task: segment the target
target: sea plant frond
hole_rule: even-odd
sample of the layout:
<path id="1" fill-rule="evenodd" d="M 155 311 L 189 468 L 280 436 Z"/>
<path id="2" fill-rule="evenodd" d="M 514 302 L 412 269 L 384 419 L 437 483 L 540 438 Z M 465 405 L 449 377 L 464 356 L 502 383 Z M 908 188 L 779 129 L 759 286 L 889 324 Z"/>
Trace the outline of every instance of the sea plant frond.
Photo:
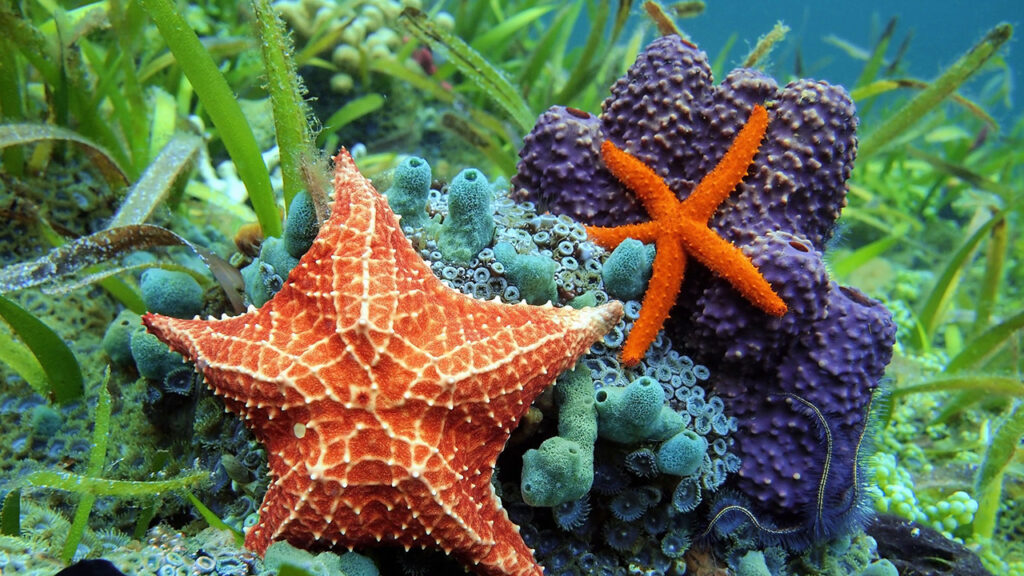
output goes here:
<path id="1" fill-rule="evenodd" d="M 47 384 L 44 390 L 36 390 L 43 395 L 59 403 L 69 402 L 82 396 L 84 389 L 83 377 L 79 363 L 68 345 L 50 327 L 10 300 L 0 296 L 0 316 L 30 351 L 45 375 Z M 31 380 L 38 380 L 34 375 Z M 40 384 L 36 381 L 34 387 Z"/>

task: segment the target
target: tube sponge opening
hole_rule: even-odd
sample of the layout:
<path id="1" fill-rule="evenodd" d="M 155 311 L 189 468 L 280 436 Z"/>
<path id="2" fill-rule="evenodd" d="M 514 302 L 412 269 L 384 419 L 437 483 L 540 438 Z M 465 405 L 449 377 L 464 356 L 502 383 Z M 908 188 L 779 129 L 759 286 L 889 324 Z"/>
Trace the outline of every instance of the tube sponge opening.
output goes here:
<path id="1" fill-rule="evenodd" d="M 492 191 L 489 183 L 482 173 L 474 169 L 464 169 L 452 180 L 448 188 L 448 213 L 443 222 L 438 239 L 438 248 L 447 260 L 466 264 L 483 249 L 490 244 L 494 233 L 494 211 L 492 205 Z"/>
<path id="2" fill-rule="evenodd" d="M 684 477 L 693 475 L 699 471 L 708 449 L 707 439 L 688 429 L 680 432 L 662 444 L 658 451 L 658 467 L 661 473 Z"/>
<path id="3" fill-rule="evenodd" d="M 432 175 L 430 165 L 422 158 L 413 156 L 406 159 L 395 168 L 392 184 L 390 188 L 384 193 L 392 210 L 401 216 L 401 226 L 419 227 L 423 225 L 426 218 L 426 205 L 430 190 Z"/>
<path id="4" fill-rule="evenodd" d="M 523 456 L 523 469 L 521 486 L 522 498 L 528 505 L 549 507 L 582 498 L 590 489 L 593 483 L 593 469 L 592 458 L 586 458 L 584 452 L 577 443 L 557 436 L 545 440 L 538 449 L 528 450 Z"/>

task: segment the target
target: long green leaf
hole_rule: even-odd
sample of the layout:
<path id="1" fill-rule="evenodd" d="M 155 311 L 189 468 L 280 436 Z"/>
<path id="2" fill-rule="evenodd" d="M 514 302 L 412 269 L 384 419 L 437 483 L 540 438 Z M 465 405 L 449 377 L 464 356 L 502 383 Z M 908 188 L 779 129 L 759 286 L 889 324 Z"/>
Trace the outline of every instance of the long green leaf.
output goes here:
<path id="1" fill-rule="evenodd" d="M 184 172 L 198 152 L 203 140 L 197 136 L 185 133 L 178 133 L 166 144 L 154 160 L 146 169 L 131 189 L 107 228 L 113 228 L 145 222 L 157 207 L 169 193 L 176 179 Z"/>
<path id="2" fill-rule="evenodd" d="M 83 494 L 92 494 L 96 496 L 114 496 L 122 498 L 136 498 L 154 496 L 199 486 L 209 480 L 209 473 L 205 471 L 193 472 L 170 480 L 148 481 L 138 481 L 116 480 L 93 477 L 62 471 L 61 472 L 46 470 L 33 473 L 24 478 L 25 483 L 32 486 L 58 489 Z"/>
<path id="3" fill-rule="evenodd" d="M 970 390 L 974 393 L 976 399 L 981 399 L 981 393 L 1024 398 L 1024 383 L 1018 378 L 1000 375 L 984 374 L 958 373 L 960 374 L 944 374 L 927 378 L 909 385 L 896 388 L 892 391 L 892 398 L 897 398 L 918 393 Z"/>
<path id="4" fill-rule="evenodd" d="M 995 532 L 997 515 L 1002 503 L 1001 493 L 1003 477 L 1007 467 L 1012 460 L 1024 435 L 1024 403 L 1018 401 L 1013 409 L 999 425 L 992 437 L 977 476 L 976 491 L 979 507 L 974 519 L 973 526 L 975 537 L 982 540 L 991 539 Z"/>
<path id="5" fill-rule="evenodd" d="M 605 41 L 605 28 L 610 8 L 608 2 L 597 2 L 594 8 L 596 12 L 591 19 L 591 27 L 584 45 L 581 51 L 579 60 L 574 64 L 568 80 L 555 97 L 555 102 L 566 102 L 577 96 L 584 86 L 594 78 L 593 62 L 601 63 L 603 59 L 603 51 L 598 49 Z"/>
<path id="6" fill-rule="evenodd" d="M 403 11 L 399 19 L 410 33 L 433 49 L 447 54 L 449 59 L 462 73 L 479 87 L 486 95 L 494 100 L 524 132 L 532 129 L 535 117 L 524 99 L 500 71 L 458 37 L 434 25 L 423 12 L 407 6 Z"/>
<path id="7" fill-rule="evenodd" d="M 155 22 L 170 50 L 198 96 L 211 120 L 218 130 L 227 151 L 236 166 L 240 178 L 245 185 L 262 229 L 264 236 L 281 236 L 282 226 L 268 172 L 253 133 L 230 87 L 214 61 L 195 33 L 180 14 L 172 0 L 141 0 L 142 7 Z"/>
<path id="8" fill-rule="evenodd" d="M 428 94 L 442 102 L 447 103 L 454 103 L 454 94 L 439 85 L 433 80 L 422 73 L 413 71 L 398 62 L 386 59 L 374 59 L 369 64 L 369 70 L 381 73 L 406 82 L 422 92 Z"/>
<path id="9" fill-rule="evenodd" d="M 988 327 L 1000 292 L 1008 252 L 1009 240 L 1009 226 L 1005 219 L 995 225 L 986 249 L 984 262 L 985 268 L 975 306 L 975 316 L 971 332 L 973 336 L 977 334 Z"/>
<path id="10" fill-rule="evenodd" d="M 244 309 L 240 297 L 242 282 L 241 276 L 237 269 L 209 250 L 193 244 L 169 230 L 158 226 L 141 224 L 103 230 L 57 247 L 41 258 L 8 266 L 0 270 L 0 293 L 61 281 L 93 265 L 103 263 L 132 251 L 159 246 L 183 246 L 189 248 L 206 263 L 213 275 L 221 285 L 234 309 L 240 313 Z"/>
<path id="11" fill-rule="evenodd" d="M 15 122 L 22 121 L 25 117 L 24 98 L 22 92 L 28 88 L 23 80 L 23 71 L 18 61 L 15 57 L 15 50 L 9 38 L 0 38 L 0 107 L 7 122 Z M 9 148 L 2 151 L 3 167 L 8 174 L 19 178 L 24 174 L 25 162 L 25 155 L 23 150 L 19 148 Z"/>
<path id="12" fill-rule="evenodd" d="M 533 94 L 537 79 L 546 65 L 551 63 L 557 46 L 563 36 L 568 36 L 580 13 L 583 5 L 582 0 L 577 0 L 569 4 L 565 4 L 553 18 L 551 24 L 543 34 L 534 47 L 520 73 L 517 82 L 527 94 Z"/>
<path id="13" fill-rule="evenodd" d="M 271 100 L 275 129 L 280 155 L 283 191 L 286 209 L 291 206 L 291 201 L 299 192 L 310 188 L 304 175 L 308 169 L 318 165 L 318 155 L 313 145 L 313 138 L 308 119 L 310 113 L 303 99 L 303 90 L 292 58 L 294 46 L 278 13 L 272 8 L 269 0 L 253 0 L 254 21 L 265 69 L 267 90 Z M 325 190 L 310 191 L 311 196 L 325 195 Z"/>
<path id="14" fill-rule="evenodd" d="M 831 271 L 838 277 L 842 278 L 847 277 L 857 269 L 872 260 L 884 254 L 902 239 L 907 231 L 907 226 L 900 226 L 890 235 L 868 244 L 839 259 L 833 260 L 830 264 Z"/>
<path id="15" fill-rule="evenodd" d="M 493 53 L 497 48 L 556 7 L 552 5 L 529 8 L 505 19 L 473 39 L 469 46 L 481 53 Z"/>
<path id="16" fill-rule="evenodd" d="M 27 346 L 11 337 L 6 331 L 0 331 L 0 363 L 4 363 L 25 380 L 34 391 L 43 396 L 47 395 L 50 387 L 47 376 L 38 360 Z"/>
<path id="17" fill-rule="evenodd" d="M 253 44 L 253 39 L 232 37 L 216 37 L 214 38 L 202 38 L 200 41 L 211 57 L 221 58 L 234 56 L 242 53 L 251 48 Z M 152 76 L 176 63 L 174 53 L 163 53 L 141 67 L 138 73 L 139 82 L 145 82 L 150 80 Z"/>
<path id="18" fill-rule="evenodd" d="M 871 55 L 868 60 L 855 84 L 858 87 L 863 86 L 875 80 L 884 63 L 887 50 L 895 29 L 897 18 L 892 16 L 887 24 L 882 34 L 875 45 Z"/>
<path id="19" fill-rule="evenodd" d="M 109 382 L 110 371 L 108 365 L 101 385 L 96 408 L 94 413 L 95 423 L 93 433 L 92 445 L 89 455 L 86 474 L 94 477 L 102 474 L 108 442 L 111 411 L 111 399 L 107 386 Z M 64 563 L 70 563 L 74 556 L 86 530 L 89 515 L 96 499 L 94 494 L 85 493 L 80 497 L 73 520 L 66 536 L 61 556 Z"/>
<path id="20" fill-rule="evenodd" d="M 354 121 L 378 110 L 384 105 L 385 99 L 381 94 L 370 93 L 349 101 L 331 115 L 324 123 L 324 127 L 319 136 L 318 142 L 329 134 L 337 131 Z"/>
<path id="21" fill-rule="evenodd" d="M 950 360 L 944 370 L 947 373 L 954 373 L 976 367 L 996 352 L 999 348 L 1008 343 L 1012 336 L 1018 331 L 1024 329 L 1024 311 L 1019 313 L 992 327 L 971 340 L 955 357 Z"/>
<path id="22" fill-rule="evenodd" d="M 108 182 L 115 186 L 125 186 L 129 183 L 129 179 L 125 171 L 105 148 L 89 139 L 73 131 L 57 126 L 47 124 L 27 123 L 0 125 L 0 148 L 17 145 L 26 145 L 43 141 L 68 141 L 80 145 L 88 153 Z"/>
<path id="23" fill-rule="evenodd" d="M 930 85 L 926 82 L 913 79 L 900 78 L 879 80 L 850 91 L 851 98 L 860 106 L 865 102 L 882 94 L 901 88 L 908 88 L 918 90 L 927 89 Z M 980 105 L 957 93 L 953 93 L 949 98 L 964 108 L 975 117 L 984 122 L 994 131 L 999 131 L 999 126 L 995 119 L 984 110 Z"/>
<path id="24" fill-rule="evenodd" d="M 904 133 L 957 89 L 1001 48 L 1011 38 L 1013 29 L 1011 25 L 1004 23 L 998 25 L 988 32 L 984 38 L 951 66 L 926 89 L 921 92 L 885 121 L 879 123 L 878 127 L 861 141 L 857 155 L 862 161 L 894 142 Z"/>
<path id="25" fill-rule="evenodd" d="M 931 342 L 937 328 L 946 304 L 957 286 L 961 274 L 978 245 L 991 231 L 996 224 L 1005 216 L 1005 209 L 995 214 L 966 240 L 954 254 L 947 264 L 931 289 L 928 296 L 917 315 L 921 324 L 923 331 L 924 340 L 917 343 L 921 349 L 927 349 Z"/>
<path id="26" fill-rule="evenodd" d="M 244 534 L 223 522 L 219 517 L 188 490 L 183 490 L 184 494 L 207 523 L 211 526 L 220 530 L 224 530 L 231 533 L 236 544 L 241 547 L 244 543 Z"/>
<path id="27" fill-rule="evenodd" d="M 58 403 L 70 402 L 82 396 L 84 390 L 82 373 L 78 362 L 71 350 L 63 340 L 45 324 L 10 300 L 0 296 L 0 315 L 10 326 L 12 330 L 31 351 L 46 374 L 49 385 L 49 396 Z"/>

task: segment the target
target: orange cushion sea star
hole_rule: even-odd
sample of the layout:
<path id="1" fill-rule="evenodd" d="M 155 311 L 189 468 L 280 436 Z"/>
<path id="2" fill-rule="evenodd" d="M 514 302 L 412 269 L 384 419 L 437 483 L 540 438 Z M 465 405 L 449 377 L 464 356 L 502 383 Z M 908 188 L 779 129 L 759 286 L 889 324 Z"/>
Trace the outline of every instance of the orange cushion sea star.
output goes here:
<path id="1" fill-rule="evenodd" d="M 652 274 L 639 315 L 623 347 L 621 360 L 628 366 L 639 362 L 663 325 L 680 291 L 688 256 L 692 256 L 730 284 L 755 306 L 776 317 L 785 314 L 787 307 L 749 259 L 735 246 L 710 229 L 707 224 L 714 212 L 744 178 L 768 127 L 768 116 L 764 106 L 757 105 L 720 162 L 701 181 L 685 200 L 679 201 L 660 176 L 639 160 L 606 139 L 601 146 L 602 159 L 611 173 L 638 196 L 652 219 L 646 222 L 613 227 L 587 227 L 588 233 L 597 244 L 611 250 L 628 237 L 656 245 L 656 254 Z"/>

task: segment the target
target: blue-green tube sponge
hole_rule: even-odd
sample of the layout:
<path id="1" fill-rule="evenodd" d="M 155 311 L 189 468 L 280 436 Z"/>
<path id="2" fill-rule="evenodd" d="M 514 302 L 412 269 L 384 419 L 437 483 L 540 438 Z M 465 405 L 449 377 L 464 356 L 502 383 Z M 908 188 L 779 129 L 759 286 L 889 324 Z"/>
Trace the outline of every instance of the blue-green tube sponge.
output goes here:
<path id="1" fill-rule="evenodd" d="M 286 247 L 285 241 L 279 238 L 273 237 L 267 237 L 262 244 L 259 257 L 260 261 L 271 266 L 278 275 L 283 279 L 287 279 L 290 272 L 298 263 L 298 259 L 290 254 Z"/>
<path id="2" fill-rule="evenodd" d="M 558 295 L 555 274 L 558 264 L 549 257 L 538 254 L 523 255 L 518 253 L 510 243 L 500 242 L 494 248 L 495 259 L 505 268 L 503 273 L 507 280 L 519 290 L 520 298 L 529 304 L 538 305 L 556 301 Z"/>
<path id="3" fill-rule="evenodd" d="M 663 443 L 659 448 L 657 455 L 657 462 L 659 470 L 665 474 L 686 477 L 697 473 L 703 463 L 708 447 L 707 439 L 691 430 L 684 429 Z"/>
<path id="4" fill-rule="evenodd" d="M 121 311 L 108 327 L 102 340 L 104 350 L 114 363 L 121 366 L 128 366 L 133 360 L 131 349 L 131 335 L 141 327 L 141 316 L 127 309 Z"/>
<path id="5" fill-rule="evenodd" d="M 401 217 L 400 226 L 420 227 L 424 225 L 427 214 L 426 205 L 432 179 L 431 169 L 427 161 L 419 157 L 412 156 L 406 159 L 395 168 L 392 184 L 390 188 L 384 193 L 392 210 Z"/>
<path id="6" fill-rule="evenodd" d="M 283 239 L 286 250 L 292 257 L 299 259 L 310 248 L 318 233 L 319 227 L 315 207 L 309 194 L 304 189 L 293 198 L 285 221 Z"/>
<path id="7" fill-rule="evenodd" d="M 134 331 L 131 337 L 130 344 L 132 355 L 139 373 L 143 377 L 160 382 L 171 372 L 183 366 L 183 356 L 171 350 L 155 336 L 140 327 L 138 330 Z"/>
<path id="8" fill-rule="evenodd" d="M 627 238 L 617 246 L 602 267 L 602 276 L 605 288 L 609 295 L 622 300 L 639 300 L 644 293 L 652 273 L 655 250 L 654 245 L 647 245 L 635 239 Z"/>
<path id="9" fill-rule="evenodd" d="M 593 464 L 594 446 L 597 436 L 597 417 L 594 405 L 593 384 L 588 368 L 578 365 L 574 370 L 564 373 L 556 383 L 555 392 L 559 405 L 559 436 L 546 439 L 538 449 L 531 449 L 524 454 L 521 487 L 523 500 L 529 505 L 550 507 L 580 499 L 589 492 L 594 479 Z"/>
<path id="10" fill-rule="evenodd" d="M 297 265 L 299 260 L 290 254 L 286 247 L 286 241 L 275 237 L 267 237 L 261 247 L 259 257 L 240 270 L 245 284 L 246 294 L 253 306 L 259 307 L 268 301 L 280 290 L 292 269 Z"/>
<path id="11" fill-rule="evenodd" d="M 142 275 L 140 282 L 140 290 L 148 311 L 178 318 L 191 319 L 201 311 L 203 303 L 203 290 L 196 280 L 190 275 L 183 272 L 153 268 L 145 271 Z"/>
<path id="12" fill-rule="evenodd" d="M 634 380 L 624 387 L 606 386 L 597 391 L 594 395 L 598 418 L 598 432 L 600 437 L 622 444 L 631 444 L 643 441 L 660 441 L 670 438 L 683 428 L 682 417 L 666 404 L 664 392 L 659 382 L 651 377 L 644 376 Z"/>
<path id="13" fill-rule="evenodd" d="M 446 260 L 466 264 L 491 242 L 494 231 L 494 213 L 492 205 L 492 193 L 490 185 L 483 173 L 474 169 L 464 169 L 450 183 L 448 189 L 448 213 L 442 224 L 438 240 L 438 248 Z"/>
<path id="14" fill-rule="evenodd" d="M 379 576 L 379 571 L 373 561 L 367 557 L 354 552 L 349 552 L 339 555 L 332 552 L 323 552 L 316 555 L 304 550 L 299 549 L 284 541 L 280 541 L 272 544 L 267 550 L 263 560 L 264 568 L 274 573 L 279 572 L 284 565 L 293 566 L 302 570 L 312 576 Z"/>
<path id="15" fill-rule="evenodd" d="M 768 568 L 766 560 L 763 552 L 757 550 L 753 550 L 746 553 L 740 560 L 735 570 L 736 576 L 772 576 L 771 572 Z"/>

